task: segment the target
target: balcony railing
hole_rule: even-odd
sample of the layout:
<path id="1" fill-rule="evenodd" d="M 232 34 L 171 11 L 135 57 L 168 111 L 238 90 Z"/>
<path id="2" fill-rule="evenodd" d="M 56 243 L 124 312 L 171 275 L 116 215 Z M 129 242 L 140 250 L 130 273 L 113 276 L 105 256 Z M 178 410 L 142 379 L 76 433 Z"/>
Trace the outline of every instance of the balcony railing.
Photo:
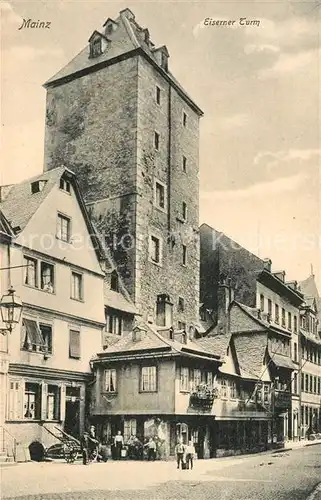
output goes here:
<path id="1" fill-rule="evenodd" d="M 190 395 L 190 406 L 196 408 L 211 410 L 214 401 L 218 396 L 218 389 L 210 386 L 206 384 L 201 384 L 197 386 L 193 390 Z"/>

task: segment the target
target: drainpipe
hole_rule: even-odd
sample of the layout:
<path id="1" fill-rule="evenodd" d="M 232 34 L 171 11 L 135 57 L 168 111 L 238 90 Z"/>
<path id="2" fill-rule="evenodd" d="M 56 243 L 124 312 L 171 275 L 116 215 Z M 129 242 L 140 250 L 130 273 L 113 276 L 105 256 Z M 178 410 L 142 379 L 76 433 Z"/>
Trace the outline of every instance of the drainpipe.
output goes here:
<path id="1" fill-rule="evenodd" d="M 172 125 L 171 110 L 171 84 L 169 84 L 168 103 L 168 151 L 167 164 L 168 168 L 167 183 L 167 218 L 168 232 L 168 236 L 170 236 L 171 230 L 171 138 L 171 129 Z"/>

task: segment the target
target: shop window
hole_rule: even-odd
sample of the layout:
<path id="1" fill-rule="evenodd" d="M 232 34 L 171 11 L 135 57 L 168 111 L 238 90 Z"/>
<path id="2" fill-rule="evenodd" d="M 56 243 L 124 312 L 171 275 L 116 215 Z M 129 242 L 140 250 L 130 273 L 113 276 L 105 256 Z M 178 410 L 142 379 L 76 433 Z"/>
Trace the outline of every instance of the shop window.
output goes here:
<path id="1" fill-rule="evenodd" d="M 47 420 L 59 420 L 60 416 L 60 389 L 58 386 L 52 385 L 48 385 L 47 399 L 46 416 Z"/>
<path id="2" fill-rule="evenodd" d="M 24 419 L 32 420 L 36 420 L 40 419 L 41 403 L 41 388 L 40 384 L 25 382 L 24 405 L 24 410 L 23 415 Z"/>
<path id="3" fill-rule="evenodd" d="M 124 443 L 126 444 L 130 438 L 132 436 L 136 436 L 137 426 L 137 424 L 136 419 L 125 419 L 124 422 Z"/>

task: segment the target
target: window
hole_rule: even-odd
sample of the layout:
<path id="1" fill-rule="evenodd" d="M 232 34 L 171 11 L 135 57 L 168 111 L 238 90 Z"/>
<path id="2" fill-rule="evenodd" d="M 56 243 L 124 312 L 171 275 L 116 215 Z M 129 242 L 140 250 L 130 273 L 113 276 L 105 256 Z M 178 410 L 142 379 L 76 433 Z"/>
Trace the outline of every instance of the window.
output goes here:
<path id="1" fill-rule="evenodd" d="M 70 330 L 69 333 L 69 358 L 76 359 L 80 359 L 80 331 L 76 330 Z"/>
<path id="2" fill-rule="evenodd" d="M 106 370 L 105 371 L 105 389 L 104 387 L 105 392 L 116 392 L 116 369 L 108 369 Z"/>
<path id="3" fill-rule="evenodd" d="M 180 297 L 179 296 L 178 303 L 178 310 L 179 312 L 183 312 L 185 308 L 184 298 Z"/>
<path id="4" fill-rule="evenodd" d="M 223 398 L 227 398 L 228 396 L 228 390 L 227 383 L 226 379 L 221 379 L 221 397 Z"/>
<path id="5" fill-rule="evenodd" d="M 122 333 L 122 318 L 116 314 L 107 314 L 106 317 L 106 331 L 109 333 L 117 335 L 121 335 Z"/>
<path id="6" fill-rule="evenodd" d="M 46 352 L 46 345 L 43 338 L 42 333 L 36 321 L 31 319 L 23 318 L 22 321 L 22 342 L 21 349 L 36 352 Z"/>
<path id="7" fill-rule="evenodd" d="M 41 262 L 40 265 L 40 278 L 41 284 L 40 282 L 41 288 L 42 290 L 48 293 L 54 293 L 54 266 L 51 264 L 45 262 Z"/>
<path id="8" fill-rule="evenodd" d="M 309 376 L 307 373 L 305 376 L 305 392 L 309 392 Z"/>
<path id="9" fill-rule="evenodd" d="M 83 276 L 80 274 L 72 271 L 71 276 L 71 298 L 77 300 L 83 300 L 83 289 L 82 291 L 83 279 L 82 281 Z"/>
<path id="10" fill-rule="evenodd" d="M 298 329 L 298 323 L 297 316 L 294 316 L 294 332 L 297 333 Z"/>
<path id="11" fill-rule="evenodd" d="M 48 385 L 47 399 L 46 414 L 46 419 L 49 420 L 59 420 L 60 416 L 60 390 L 58 386 L 52 385 Z"/>
<path id="12" fill-rule="evenodd" d="M 44 188 L 46 184 L 46 181 L 44 180 L 40 180 L 31 183 L 31 193 L 34 194 L 35 194 L 42 191 Z"/>
<path id="13" fill-rule="evenodd" d="M 213 387 L 214 380 L 213 375 L 213 373 L 211 372 L 207 372 L 207 380 L 206 382 L 209 387 Z"/>
<path id="14" fill-rule="evenodd" d="M 150 243 L 149 252 L 150 260 L 155 263 L 160 264 L 161 262 L 161 239 L 154 235 L 150 235 Z"/>
<path id="15" fill-rule="evenodd" d="M 61 178 L 60 181 L 60 189 L 68 193 L 72 192 L 71 191 L 71 186 L 69 181 L 63 178 Z"/>
<path id="16" fill-rule="evenodd" d="M 186 245 L 182 245 L 182 264 L 185 266 L 187 262 L 187 249 Z"/>
<path id="17" fill-rule="evenodd" d="M 313 378 L 313 392 L 316 393 L 317 393 L 317 378 L 315 375 Z"/>
<path id="18" fill-rule="evenodd" d="M 23 418 L 33 420 L 40 419 L 41 401 L 41 388 L 39 384 L 32 383 L 26 382 L 25 385 L 24 399 L 24 403 Z"/>
<path id="19" fill-rule="evenodd" d="M 286 312 L 284 308 L 282 308 L 282 327 L 284 327 L 285 329 L 286 325 Z"/>
<path id="20" fill-rule="evenodd" d="M 277 304 L 275 304 L 275 323 L 279 324 L 279 305 Z"/>
<path id="21" fill-rule="evenodd" d="M 184 330 L 185 332 L 186 328 L 186 323 L 181 321 L 178 321 L 178 330 Z"/>
<path id="22" fill-rule="evenodd" d="M 238 396 L 237 386 L 235 381 L 231 381 L 230 386 L 230 398 L 232 399 L 236 399 Z"/>
<path id="23" fill-rule="evenodd" d="M 154 146 L 156 150 L 159 150 L 159 145 L 160 137 L 158 133 L 156 132 L 154 132 Z"/>
<path id="24" fill-rule="evenodd" d="M 36 287 L 38 286 L 37 271 L 37 260 L 30 258 L 25 256 L 24 259 L 24 270 L 24 284 L 29 286 Z"/>
<path id="25" fill-rule="evenodd" d="M 183 113 L 183 115 L 182 122 L 184 127 L 186 127 L 187 123 L 187 115 L 184 111 Z"/>
<path id="26" fill-rule="evenodd" d="M 160 104 L 161 96 L 161 90 L 157 85 L 156 88 L 156 103 L 159 104 Z"/>
<path id="27" fill-rule="evenodd" d="M 294 361 L 297 362 L 298 360 L 298 352 L 297 343 L 294 343 Z"/>
<path id="28" fill-rule="evenodd" d="M 320 396 L 321 392 L 321 380 L 319 376 L 318 379 L 318 390 L 317 392 Z"/>
<path id="29" fill-rule="evenodd" d="M 165 210 L 165 192 L 166 192 L 164 184 L 159 182 L 160 181 L 155 181 L 154 188 L 154 205 L 158 208 L 162 210 Z"/>
<path id="30" fill-rule="evenodd" d="M 182 205 L 182 217 L 185 222 L 187 219 L 187 207 L 186 202 L 183 202 Z"/>
<path id="31" fill-rule="evenodd" d="M 185 367 L 181 367 L 180 372 L 180 391 L 185 392 L 189 391 L 189 368 Z"/>
<path id="32" fill-rule="evenodd" d="M 130 438 L 132 436 L 136 436 L 137 428 L 137 426 L 136 419 L 125 419 L 124 422 L 124 443 L 126 444 Z"/>
<path id="33" fill-rule="evenodd" d="M 39 329 L 40 329 L 44 345 L 44 351 L 47 353 L 52 353 L 52 328 L 50 325 L 40 324 L 39 325 Z"/>
<path id="34" fill-rule="evenodd" d="M 70 241 L 70 219 L 67 217 L 60 214 L 58 214 L 57 221 L 57 238 L 63 241 L 68 242 Z"/>
<path id="35" fill-rule="evenodd" d="M 19 380 L 12 380 L 12 378 L 9 382 L 8 398 L 8 402 L 7 415 L 9 420 L 18 420 L 22 418 L 23 384 L 23 382 Z"/>
<path id="36" fill-rule="evenodd" d="M 263 403 L 268 404 L 269 402 L 269 386 L 268 384 L 264 384 L 263 389 Z"/>
<path id="37" fill-rule="evenodd" d="M 93 57 L 98 57 L 102 52 L 102 47 L 101 40 L 100 38 L 96 38 L 91 42 L 90 47 L 90 56 Z"/>
<path id="38" fill-rule="evenodd" d="M 293 393 L 296 394 L 298 393 L 297 378 L 297 373 L 294 373 L 293 380 Z"/>
<path id="39" fill-rule="evenodd" d="M 272 312 L 272 303 L 271 299 L 268 299 L 268 313 L 270 317 L 271 320 Z"/>
<path id="40" fill-rule="evenodd" d="M 301 391 L 304 392 L 304 375 L 305 374 L 301 373 Z"/>
<path id="41" fill-rule="evenodd" d="M 117 292 L 119 291 L 119 279 L 118 275 L 116 271 L 114 271 L 111 273 L 110 284 L 110 289 Z"/>
<path id="42" fill-rule="evenodd" d="M 149 366 L 147 367 L 142 367 L 141 370 L 141 391 L 144 392 L 156 392 L 157 390 L 157 370 L 156 366 Z"/>
<path id="43" fill-rule="evenodd" d="M 313 377 L 311 374 L 310 377 L 309 392 L 312 393 L 313 391 Z"/>
<path id="44" fill-rule="evenodd" d="M 200 385 L 202 380 L 202 374 L 200 369 L 194 369 L 193 372 L 193 379 L 192 381 L 193 389 L 197 389 L 195 388 Z"/>
<path id="45" fill-rule="evenodd" d="M 288 330 L 292 330 L 292 317 L 291 312 L 288 312 Z"/>
<path id="46" fill-rule="evenodd" d="M 161 66 L 166 72 L 168 69 L 168 59 L 167 55 L 163 52 L 161 54 Z"/>
<path id="47" fill-rule="evenodd" d="M 182 164 L 183 172 L 185 172 L 186 174 L 187 168 L 187 159 L 184 155 L 182 158 Z"/>
<path id="48" fill-rule="evenodd" d="M 264 296 L 262 293 L 260 296 L 260 309 L 263 313 L 264 309 L 264 304 L 265 306 L 264 301 Z"/>

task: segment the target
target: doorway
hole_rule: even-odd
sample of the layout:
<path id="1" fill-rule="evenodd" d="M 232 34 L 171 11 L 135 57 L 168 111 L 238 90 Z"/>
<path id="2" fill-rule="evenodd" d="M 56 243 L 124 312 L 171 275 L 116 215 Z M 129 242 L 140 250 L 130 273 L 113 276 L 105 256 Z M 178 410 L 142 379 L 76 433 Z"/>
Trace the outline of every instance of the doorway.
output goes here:
<path id="1" fill-rule="evenodd" d="M 65 415 L 64 430 L 66 433 L 78 438 L 80 437 L 80 388 L 71 387 L 67 387 L 66 392 Z"/>

